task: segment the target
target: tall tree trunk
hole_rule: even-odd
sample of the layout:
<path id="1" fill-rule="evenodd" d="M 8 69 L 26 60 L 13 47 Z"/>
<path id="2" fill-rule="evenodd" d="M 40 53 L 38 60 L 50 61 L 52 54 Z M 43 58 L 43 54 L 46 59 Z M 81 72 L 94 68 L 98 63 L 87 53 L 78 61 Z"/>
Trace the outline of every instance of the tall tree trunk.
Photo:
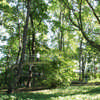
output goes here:
<path id="1" fill-rule="evenodd" d="M 20 74 L 22 69 L 22 65 L 24 62 L 25 54 L 26 48 L 27 36 L 28 26 L 29 18 L 30 4 L 30 0 L 28 0 L 27 11 L 26 23 L 24 27 L 23 38 L 23 45 L 22 49 L 21 58 L 19 64 L 19 74 Z"/>
<path id="2" fill-rule="evenodd" d="M 22 46 L 21 42 L 21 38 L 20 29 L 20 25 L 18 23 L 19 35 L 19 49 L 16 61 L 16 64 L 18 64 L 20 54 Z"/>
<path id="3" fill-rule="evenodd" d="M 63 35 L 62 28 L 60 30 L 60 45 L 59 50 L 62 51 L 63 38 Z M 62 13 L 60 10 L 60 19 L 59 19 L 62 27 Z"/>
<path id="4" fill-rule="evenodd" d="M 33 24 L 32 14 L 31 16 L 30 14 L 31 24 L 33 30 L 32 33 L 33 33 L 32 36 L 32 57 L 31 61 L 34 62 L 35 60 L 35 30 Z M 32 71 L 31 66 L 30 64 L 29 73 L 29 77 L 27 83 L 27 87 L 31 87 L 32 81 L 31 82 L 32 78 Z"/>
<path id="5" fill-rule="evenodd" d="M 7 67 L 6 67 L 6 73 L 5 73 L 6 75 L 5 75 L 6 80 L 5 81 L 6 81 L 8 88 L 8 91 L 7 92 L 9 94 L 9 93 L 12 93 L 11 78 L 13 76 L 9 75 L 9 77 L 8 77 L 9 69 L 8 69 L 9 68 L 9 55 L 10 55 L 10 49 L 8 50 L 8 54 L 7 54 Z M 7 70 L 8 69 L 8 70 Z M 8 78 L 7 77 L 8 77 Z M 7 82 L 8 81 L 8 82 Z"/>
<path id="6" fill-rule="evenodd" d="M 19 16 L 19 9 L 18 11 L 19 4 L 19 0 L 18 3 L 17 7 L 18 19 L 18 27 L 19 39 L 19 49 L 16 61 L 16 64 L 18 64 L 20 54 L 22 46 L 21 41 L 21 36 L 20 29 Z"/>
<path id="7" fill-rule="evenodd" d="M 32 66 L 30 64 L 29 71 L 29 75 L 27 83 L 27 87 L 31 87 L 32 83 L 31 78 L 32 80 L 32 68 L 31 70 Z"/>
<path id="8" fill-rule="evenodd" d="M 58 38 L 58 43 L 59 49 L 61 52 L 63 48 L 63 44 L 64 40 L 63 42 L 64 38 L 63 40 L 63 34 L 62 27 L 59 29 Z M 62 11 L 60 11 L 59 21 L 60 21 L 61 25 L 61 27 L 63 22 L 62 15 Z"/>
<path id="9" fill-rule="evenodd" d="M 96 71 L 95 60 L 97 58 L 94 57 L 93 65 L 94 67 L 94 72 L 93 70 L 94 74 L 94 78 L 96 79 Z"/>
<path id="10" fill-rule="evenodd" d="M 35 32 L 33 32 L 32 37 L 32 61 L 36 60 L 35 59 Z"/>
<path id="11" fill-rule="evenodd" d="M 20 61 L 19 63 L 18 74 L 16 78 L 15 85 L 19 82 L 17 81 L 20 81 L 20 79 L 22 71 L 22 64 L 24 63 L 25 53 L 26 48 L 27 36 L 28 26 L 29 18 L 30 8 L 30 4 L 31 0 L 28 0 L 27 3 L 27 9 L 26 20 L 24 28 L 23 36 L 23 40 L 22 51 Z M 12 88 L 14 88 L 13 86 Z"/>
<path id="12" fill-rule="evenodd" d="M 35 59 L 35 30 L 33 24 L 33 20 L 31 16 L 31 25 L 33 30 L 32 33 L 33 33 L 32 36 L 32 61 L 36 60 Z"/>
<path id="13" fill-rule="evenodd" d="M 85 68 L 85 57 L 86 56 L 82 55 L 82 82 L 84 80 L 84 76 Z"/>
<path id="14" fill-rule="evenodd" d="M 79 76 L 79 80 L 81 80 L 81 70 L 82 64 L 81 66 L 82 56 L 82 45 L 83 39 L 81 37 L 80 41 L 80 45 L 79 52 L 79 71 L 80 69 Z"/>
<path id="15" fill-rule="evenodd" d="M 31 61 L 31 57 L 32 55 L 31 50 L 31 46 L 30 35 L 29 36 L 28 41 L 29 41 L 28 45 L 29 53 L 29 63 Z"/>
<path id="16" fill-rule="evenodd" d="M 64 45 L 64 35 L 63 38 L 63 50 L 65 53 L 64 47 L 65 43 Z"/>

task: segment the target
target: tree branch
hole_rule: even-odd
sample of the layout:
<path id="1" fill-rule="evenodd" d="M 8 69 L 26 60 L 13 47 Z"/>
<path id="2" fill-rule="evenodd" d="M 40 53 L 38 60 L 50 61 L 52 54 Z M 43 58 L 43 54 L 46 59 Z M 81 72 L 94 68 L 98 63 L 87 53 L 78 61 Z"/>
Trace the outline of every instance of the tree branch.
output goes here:
<path id="1" fill-rule="evenodd" d="M 82 29 L 81 6 L 82 6 L 82 0 L 80 1 L 80 9 L 79 9 L 79 20 L 80 20 L 80 23 L 78 23 L 78 25 L 73 21 L 73 19 L 71 18 L 71 15 L 70 12 L 71 10 L 73 11 L 72 9 L 70 9 L 70 7 L 68 5 L 66 5 L 66 3 L 65 4 L 69 10 L 69 16 L 68 17 L 69 17 L 69 19 L 74 26 L 77 27 L 81 32 L 83 36 L 89 43 L 91 46 L 93 46 L 94 48 L 97 48 L 100 51 L 100 45 L 93 41 L 88 38 L 88 36 L 86 35 L 86 32 L 83 30 L 83 28 Z M 97 19 L 98 19 L 98 16 L 95 13 L 94 9 L 92 8 L 94 15 L 96 16 Z M 98 20 L 100 24 L 100 20 Z M 88 0 L 86 0 L 87 2 Z M 90 3 L 89 4 L 90 5 Z M 91 6 L 92 7 L 92 6 Z M 74 15 L 75 16 L 75 15 Z"/>
<path id="2" fill-rule="evenodd" d="M 90 45 L 96 48 L 100 51 L 100 45 L 95 43 L 95 42 L 91 40 L 87 37 L 85 32 L 81 29 L 80 30 L 84 38 L 88 41 Z"/>
<path id="3" fill-rule="evenodd" d="M 83 29 L 82 25 L 82 21 L 81 12 L 82 0 L 80 2 L 79 16 L 80 24 L 80 28 Z"/>
<path id="4" fill-rule="evenodd" d="M 86 0 L 86 1 L 91 9 L 92 9 L 92 11 L 94 15 L 99 23 L 100 25 L 100 20 L 96 13 L 95 12 L 95 11 L 92 6 L 89 2 L 88 0 Z"/>

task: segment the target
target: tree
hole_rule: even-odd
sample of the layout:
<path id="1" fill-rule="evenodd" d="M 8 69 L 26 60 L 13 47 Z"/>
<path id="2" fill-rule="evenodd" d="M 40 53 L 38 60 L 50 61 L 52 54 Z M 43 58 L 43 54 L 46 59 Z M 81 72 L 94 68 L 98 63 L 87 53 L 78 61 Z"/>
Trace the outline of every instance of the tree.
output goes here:
<path id="1" fill-rule="evenodd" d="M 87 23 L 85 21 L 88 19 L 88 15 L 89 17 L 91 13 L 93 15 L 96 17 L 91 17 L 89 19 L 93 20 L 93 18 L 95 19 L 96 18 L 98 20 L 95 22 L 100 24 L 99 16 L 97 15 L 99 12 L 100 11 L 95 11 L 92 6 L 90 2 L 88 0 L 84 1 L 83 0 L 79 1 L 76 0 L 74 1 L 69 2 L 69 0 L 64 0 L 62 1 L 63 3 L 65 8 L 68 10 L 67 17 L 70 21 L 72 25 L 79 29 L 81 32 L 83 36 L 90 44 L 91 45 L 99 50 L 100 50 L 99 46 L 100 46 L 97 42 L 89 38 L 90 35 L 89 36 L 86 34 L 90 34 L 91 34 L 92 37 L 93 39 L 93 31 L 92 31 L 92 35 L 91 33 L 91 31 L 88 31 L 91 30 L 90 28 L 89 30 L 89 27 L 87 32 L 86 29 L 85 30 Z M 91 26 L 92 23 L 89 22 L 90 26 Z M 87 1 L 87 3 L 89 6 L 89 8 L 86 4 Z M 85 14 L 85 12 L 87 8 L 87 12 Z M 95 0 L 91 1 L 91 2 L 95 2 L 93 1 Z M 89 10 L 92 9 L 92 11 Z M 94 22 L 93 22 L 94 24 L 96 23 Z M 74 21 L 73 19 L 74 17 Z"/>

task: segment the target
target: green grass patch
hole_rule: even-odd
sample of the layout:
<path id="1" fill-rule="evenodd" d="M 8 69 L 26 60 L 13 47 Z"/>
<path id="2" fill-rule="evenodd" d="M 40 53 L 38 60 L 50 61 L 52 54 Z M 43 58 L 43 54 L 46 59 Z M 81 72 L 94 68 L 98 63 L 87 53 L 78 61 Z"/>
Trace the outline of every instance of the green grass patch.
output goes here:
<path id="1" fill-rule="evenodd" d="M 100 78 L 97 78 L 95 79 L 87 81 L 90 83 L 100 82 Z"/>
<path id="2" fill-rule="evenodd" d="M 65 89 L 60 89 L 62 88 L 58 89 L 50 89 L 44 90 L 32 91 L 22 92 L 10 94 L 11 95 L 3 94 L 1 92 L 0 96 L 0 100 L 100 100 L 100 86 L 73 86 L 69 87 Z"/>

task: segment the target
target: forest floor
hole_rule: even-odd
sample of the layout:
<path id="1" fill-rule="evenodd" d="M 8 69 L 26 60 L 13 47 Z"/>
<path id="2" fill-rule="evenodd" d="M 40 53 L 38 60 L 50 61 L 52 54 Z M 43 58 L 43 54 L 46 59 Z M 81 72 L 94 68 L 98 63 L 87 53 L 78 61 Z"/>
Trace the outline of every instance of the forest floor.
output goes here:
<path id="1" fill-rule="evenodd" d="M 8 95 L 3 91 L 6 91 L 4 88 L 2 93 L 0 93 L 0 100 L 100 100 L 100 85 L 85 85 L 83 86 L 70 86 L 66 88 L 53 89 L 37 90 L 33 90 L 35 91 L 28 89 L 29 90 L 25 89 L 28 91 L 19 91 L 15 93 L 13 93 L 9 95 Z"/>

